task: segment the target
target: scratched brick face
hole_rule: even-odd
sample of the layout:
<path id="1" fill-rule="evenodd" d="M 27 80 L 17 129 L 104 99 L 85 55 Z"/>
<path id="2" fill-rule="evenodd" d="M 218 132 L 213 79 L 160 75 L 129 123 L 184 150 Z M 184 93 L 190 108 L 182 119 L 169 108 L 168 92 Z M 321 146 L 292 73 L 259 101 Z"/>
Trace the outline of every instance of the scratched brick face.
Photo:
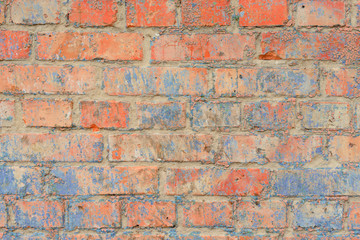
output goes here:
<path id="1" fill-rule="evenodd" d="M 0 0 L 0 239 L 9 240 L 250 240 L 360 240 L 360 99 L 359 63 L 360 59 L 360 0 L 40 0 Z"/>

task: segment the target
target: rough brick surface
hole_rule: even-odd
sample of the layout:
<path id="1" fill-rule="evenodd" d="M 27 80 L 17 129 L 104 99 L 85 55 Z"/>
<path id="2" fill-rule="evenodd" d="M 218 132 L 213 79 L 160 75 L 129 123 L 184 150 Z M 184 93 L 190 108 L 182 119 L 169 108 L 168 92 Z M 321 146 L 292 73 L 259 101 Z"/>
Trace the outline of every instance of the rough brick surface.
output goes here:
<path id="1" fill-rule="evenodd" d="M 360 0 L 0 0 L 0 239 L 11 240 L 301 240 L 360 240 L 360 67 Z"/>

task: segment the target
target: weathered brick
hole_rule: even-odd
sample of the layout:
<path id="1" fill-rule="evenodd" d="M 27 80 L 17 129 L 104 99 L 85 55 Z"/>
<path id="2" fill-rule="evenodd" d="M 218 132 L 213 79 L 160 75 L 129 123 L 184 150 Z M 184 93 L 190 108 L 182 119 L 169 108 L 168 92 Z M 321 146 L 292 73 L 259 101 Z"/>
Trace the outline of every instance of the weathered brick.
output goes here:
<path id="1" fill-rule="evenodd" d="M 96 60 L 100 59 L 107 60 L 141 60 L 143 57 L 143 52 L 142 48 L 143 36 L 137 33 L 112 33 L 90 32 L 54 32 L 50 33 L 38 33 L 37 38 L 38 47 L 37 48 L 37 59 L 42 60 Z"/>
<path id="2" fill-rule="evenodd" d="M 185 103 L 173 102 L 167 102 L 165 103 L 137 103 L 138 122 L 140 129 L 164 129 L 175 130 L 184 128 L 186 124 L 186 107 Z"/>
<path id="3" fill-rule="evenodd" d="M 341 0 L 302 0 L 297 3 L 297 7 L 296 22 L 299 26 L 325 26 L 344 25 L 345 19 L 345 2 Z"/>
<path id="4" fill-rule="evenodd" d="M 165 237 L 161 234 L 155 235 L 151 235 L 153 234 L 147 232 L 143 234 L 120 234 L 110 238 L 112 240 L 165 240 Z"/>
<path id="5" fill-rule="evenodd" d="M 63 162 L 98 162 L 102 161 L 102 153 L 104 148 L 102 135 L 98 134 L 87 134 L 65 133 L 47 134 L 35 133 L 13 134 L 0 134 L 0 147 L 6 151 L 0 151 L 0 161 L 23 161 L 46 162 L 52 161 Z"/>
<path id="6" fill-rule="evenodd" d="M 194 128 L 201 128 L 234 127 L 241 127 L 241 103 L 237 102 L 231 102 L 218 101 L 214 102 L 198 102 L 194 103 L 191 107 L 191 112 L 192 116 L 191 123 Z"/>
<path id="7" fill-rule="evenodd" d="M 167 169 L 166 176 L 165 191 L 167 195 L 181 195 L 185 194 L 196 195 L 221 195 L 228 196 L 226 195 L 249 196 L 257 196 L 261 194 L 269 184 L 270 176 L 270 171 L 263 169 L 232 169 L 202 168 L 194 168 L 190 169 L 182 168 L 172 168 Z"/>
<path id="8" fill-rule="evenodd" d="M 6 227 L 7 225 L 7 211 L 6 206 L 4 201 L 0 201 L 0 227 Z"/>
<path id="9" fill-rule="evenodd" d="M 351 202 L 349 207 L 348 220 L 348 226 L 349 230 L 359 230 L 360 228 L 360 203 L 358 202 Z"/>
<path id="10" fill-rule="evenodd" d="M 66 100 L 57 100 L 35 99 L 27 99 L 22 101 L 23 120 L 26 126 L 33 127 L 72 127 L 72 111 L 73 105 L 72 101 Z"/>
<path id="11" fill-rule="evenodd" d="M 239 201 L 236 207 L 235 215 L 237 219 L 237 228 L 245 228 L 256 229 L 260 228 L 277 229 L 284 228 L 287 226 L 286 221 L 286 202 L 279 200 L 268 200 L 264 201 Z"/>
<path id="12" fill-rule="evenodd" d="M 190 236 L 182 236 L 176 239 L 185 240 L 276 240 L 277 238 L 278 237 L 263 236 L 259 235 L 251 236 L 243 236 L 245 235 L 237 236 L 227 236 L 211 235 L 213 236 L 207 235 L 194 235 Z"/>
<path id="13" fill-rule="evenodd" d="M 244 106 L 244 112 L 245 128 L 249 129 L 264 130 L 285 130 L 290 129 L 295 127 L 295 106 L 294 102 L 288 101 L 274 102 L 264 101 L 259 102 L 246 103 Z"/>
<path id="14" fill-rule="evenodd" d="M 176 23 L 176 11 L 175 0 L 160 0 L 148 1 L 130 0 L 126 0 L 126 21 L 127 27 L 157 27 L 174 26 Z"/>
<path id="15" fill-rule="evenodd" d="M 64 226 L 63 218 L 64 220 L 65 207 L 63 202 L 54 200 L 17 200 L 14 204 L 13 208 L 15 221 L 15 226 L 25 228 L 31 227 L 34 228 L 57 228 Z"/>
<path id="16" fill-rule="evenodd" d="M 291 60 L 295 59 L 302 60 L 323 60 L 340 61 L 347 64 L 358 62 L 360 59 L 360 51 L 357 47 L 360 43 L 360 34 L 353 32 L 343 32 L 321 33 L 286 31 L 284 32 L 270 32 L 262 33 L 262 42 L 261 40 L 262 55 L 260 55 L 260 59 L 268 60 L 285 59 Z"/>
<path id="17" fill-rule="evenodd" d="M 298 197 L 305 196 L 331 196 L 352 195 L 360 194 L 360 186 L 356 183 L 360 180 L 360 175 L 358 171 L 346 170 L 315 169 L 314 169 L 307 169 L 303 170 L 280 170 L 273 173 L 271 183 L 270 194 L 273 196 L 294 196 Z"/>
<path id="18" fill-rule="evenodd" d="M 238 97 L 261 96 L 269 94 L 274 94 L 282 96 L 316 96 L 319 92 L 318 71 L 314 69 L 296 69 L 274 68 L 245 68 L 231 69 L 222 68 L 215 70 L 215 95 L 218 97 L 223 97 L 234 96 Z"/>
<path id="19" fill-rule="evenodd" d="M 216 0 L 212 1 L 202 0 L 184 0 L 181 2 L 182 24 L 186 26 L 211 26 L 218 25 L 222 26 L 231 24 L 231 11 L 230 0 Z"/>
<path id="20" fill-rule="evenodd" d="M 129 113 L 130 103 L 119 102 L 115 101 L 81 101 L 80 104 L 81 117 L 80 115 L 81 126 L 85 128 L 127 128 L 129 124 Z"/>
<path id="21" fill-rule="evenodd" d="M 11 17 L 11 21 L 16 24 L 27 24 L 31 25 L 36 24 L 56 24 L 60 23 L 60 0 L 12 0 L 10 6 Z"/>
<path id="22" fill-rule="evenodd" d="M 295 229 L 309 229 L 332 230 L 338 230 L 342 229 L 343 221 L 343 205 L 338 201 L 332 201 L 321 200 L 317 201 L 308 201 L 302 202 L 295 204 L 294 209 L 294 218 L 293 225 Z"/>
<path id="23" fill-rule="evenodd" d="M 68 232 L 64 232 L 60 234 L 58 235 L 60 235 L 59 239 L 64 240 L 102 240 L 103 234 L 89 233 L 80 233 Z"/>
<path id="24" fill-rule="evenodd" d="M 126 222 L 127 220 L 126 226 L 129 227 L 171 227 L 175 226 L 176 220 L 176 214 L 175 203 L 170 201 L 146 200 L 130 200 L 126 206 Z"/>
<path id="25" fill-rule="evenodd" d="M 275 162 L 277 163 L 298 165 L 310 162 L 318 156 L 322 156 L 324 154 L 323 149 L 325 145 L 324 139 L 320 136 L 286 136 L 282 137 L 266 135 L 230 135 L 222 137 L 222 143 L 221 148 L 222 150 L 219 161 L 222 162 L 258 163 L 262 164 Z"/>
<path id="26" fill-rule="evenodd" d="M 117 3 L 113 0 L 72 0 L 71 9 L 68 15 L 68 21 L 76 26 L 111 26 L 116 22 L 117 18 Z"/>
<path id="27" fill-rule="evenodd" d="M 90 200 L 74 199 L 70 201 L 67 219 L 67 229 L 82 228 L 86 229 L 101 228 L 109 228 L 120 227 L 121 209 L 121 203 L 115 200 Z"/>
<path id="28" fill-rule="evenodd" d="M 5 15 L 6 9 L 6 2 L 4 1 L 0 1 L 0 24 L 1 24 L 5 23 L 6 13 Z"/>
<path id="29" fill-rule="evenodd" d="M 300 104 L 302 119 L 302 126 L 306 129 L 328 129 L 332 130 L 341 129 L 349 129 L 351 120 L 350 111 L 350 106 L 348 103 L 336 102 L 301 102 Z"/>
<path id="30" fill-rule="evenodd" d="M 3 127 L 10 127 L 13 123 L 15 116 L 15 101 L 9 100 L 0 100 L 0 128 Z"/>
<path id="31" fill-rule="evenodd" d="M 186 68 L 164 67 L 150 67 L 146 68 L 128 67 L 109 67 L 104 69 L 104 79 L 103 84 L 106 93 L 110 95 L 119 95 L 124 96 L 139 95 L 144 96 L 148 95 L 151 96 L 155 95 L 178 96 L 184 95 L 199 96 L 205 95 L 209 93 L 208 77 L 207 79 L 208 71 L 204 68 Z"/>
<path id="32" fill-rule="evenodd" d="M 5 233 L 2 239 L 9 240 L 23 239 L 26 240 L 45 240 L 52 239 L 53 236 L 52 235 L 48 233 L 38 232 L 33 233 L 29 233 L 13 232 L 10 231 Z M 1 233 L 0 235 L 1 237 Z"/>
<path id="33" fill-rule="evenodd" d="M 149 166 L 143 167 L 91 167 L 87 166 L 79 167 L 68 166 L 64 167 L 54 167 L 49 174 L 56 180 L 50 179 L 50 185 L 48 191 L 51 194 L 66 195 L 97 195 L 120 194 L 155 194 L 158 190 L 158 168 Z"/>
<path id="34" fill-rule="evenodd" d="M 190 202 L 186 202 L 183 206 L 183 222 L 182 224 L 186 227 L 233 227 L 233 208 L 232 203 L 227 201 L 215 202 L 203 202 L 205 201 L 199 202 L 192 201 Z"/>
<path id="35" fill-rule="evenodd" d="M 76 66 L 54 66 L 22 65 L 0 65 L 0 92 L 5 93 L 12 93 L 47 94 L 84 94 L 95 88 L 96 79 L 95 77 L 96 68 L 92 67 Z"/>
<path id="36" fill-rule="evenodd" d="M 251 0 L 239 0 L 240 7 L 239 12 L 239 22 L 240 26 L 265 26 L 284 25 L 288 19 L 288 8 L 286 0 L 259 0 L 255 1 Z"/>
<path id="37" fill-rule="evenodd" d="M 330 137 L 329 144 L 329 153 L 330 157 L 334 157 L 338 161 L 345 163 L 356 163 L 360 162 L 360 157 L 358 153 L 359 153 L 360 149 L 360 137 L 344 136 L 332 136 L 334 137 Z"/>
<path id="38" fill-rule="evenodd" d="M 360 73 L 358 69 L 342 68 L 332 69 L 325 72 L 326 90 L 326 94 L 329 96 L 347 97 L 351 98 L 356 97 L 360 97 L 360 84 L 359 86 L 360 78 Z"/>
<path id="39" fill-rule="evenodd" d="M 191 35 L 162 35 L 153 39 L 151 49 L 151 60 L 156 61 L 203 61 L 240 60 L 251 57 L 254 53 L 255 49 L 255 35 L 251 34 L 213 34 L 215 35 L 207 34 L 195 34 Z"/>
<path id="40" fill-rule="evenodd" d="M 36 194 L 40 194 L 42 185 L 41 178 L 41 173 L 39 168 L 35 167 L 21 167 L 15 166 L 11 167 L 7 166 L 0 166 L 0 194 L 21 195 Z"/>
<path id="41" fill-rule="evenodd" d="M 119 135 L 113 135 L 109 137 L 109 151 L 110 161 L 170 161 L 181 161 L 190 161 L 213 162 L 213 153 L 212 149 L 213 139 L 210 135 L 175 135 L 165 134 L 157 135 L 124 134 Z"/>
<path id="42" fill-rule="evenodd" d="M 1 31 L 0 32 L 0 60 L 12 60 L 25 59 L 29 58 L 30 54 L 30 36 L 29 32 L 23 31 L 9 31 L 3 30 Z"/>

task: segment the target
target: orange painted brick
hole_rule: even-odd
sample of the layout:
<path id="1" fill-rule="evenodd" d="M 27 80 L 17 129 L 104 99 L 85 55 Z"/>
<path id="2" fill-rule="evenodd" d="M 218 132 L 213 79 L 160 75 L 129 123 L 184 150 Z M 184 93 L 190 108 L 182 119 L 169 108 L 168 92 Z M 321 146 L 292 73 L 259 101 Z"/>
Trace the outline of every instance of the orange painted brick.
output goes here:
<path id="1" fill-rule="evenodd" d="M 15 116 L 15 101 L 7 100 L 0 100 L 0 128 L 3 127 L 10 127 L 13 123 Z"/>
<path id="2" fill-rule="evenodd" d="M 19 93 L 40 94 L 84 94 L 95 88 L 96 79 L 95 76 L 96 68 L 92 67 L 78 66 L 54 66 L 22 65 L 0 65 L 0 92 L 5 93 L 10 93 L 15 94 Z"/>
<path id="3" fill-rule="evenodd" d="M 181 8 L 182 14 L 182 20 L 183 25 L 188 26 L 211 26 L 218 25 L 222 26 L 231 24 L 231 11 L 230 0 L 215 0 L 211 1 L 203 0 L 184 0 L 181 2 L 182 10 Z"/>
<path id="4" fill-rule="evenodd" d="M 228 169 L 206 168 L 171 168 L 166 170 L 166 176 L 165 191 L 167 195 L 182 195 L 184 194 L 195 195 L 232 196 L 234 195 L 239 196 L 257 196 L 261 194 L 269 184 L 270 176 L 270 171 L 263 169 Z"/>
<path id="5" fill-rule="evenodd" d="M 111 26 L 116 22 L 117 18 L 117 4 L 115 0 L 72 0 L 71 9 L 68 15 L 68 21 L 76 26 Z"/>
<path id="6" fill-rule="evenodd" d="M 183 204 L 183 225 L 186 227 L 233 227 L 233 207 L 231 202 L 224 201 L 222 202 L 197 202 L 191 201 Z"/>
<path id="7" fill-rule="evenodd" d="M 72 109 L 73 105 L 72 101 L 64 100 L 55 100 L 27 99 L 22 101 L 23 120 L 26 126 L 33 127 L 72 127 Z"/>
<path id="8" fill-rule="evenodd" d="M 251 163 L 253 162 L 262 164 L 275 162 L 277 163 L 289 165 L 296 165 L 310 162 L 318 156 L 322 156 L 324 153 L 323 151 L 325 147 L 325 140 L 320 136 L 281 136 L 283 137 L 264 135 L 229 135 L 221 137 L 223 138 L 221 148 L 223 153 L 219 155 L 219 162 L 231 163 L 235 162 L 246 163 Z"/>
<path id="9" fill-rule="evenodd" d="M 167 102 L 165 103 L 137 103 L 138 123 L 140 129 L 166 129 L 173 130 L 185 128 L 186 122 L 186 107 L 185 103 L 173 102 Z"/>
<path id="10" fill-rule="evenodd" d="M 336 69 L 327 70 L 325 73 L 326 88 L 325 88 L 327 96 L 347 97 L 352 98 L 356 97 L 360 97 L 360 86 L 359 84 L 360 72 L 358 69 L 346 68 L 338 68 Z"/>
<path id="11" fill-rule="evenodd" d="M 345 2 L 341 0 L 302 0 L 297 3 L 297 7 L 296 22 L 299 26 L 325 26 L 344 25 L 345 19 Z"/>
<path id="12" fill-rule="evenodd" d="M 360 149 L 360 137 L 356 136 L 357 137 L 351 136 L 332 136 L 334 137 L 330 137 L 329 144 L 329 157 L 334 157 L 338 161 L 342 162 L 343 163 L 356 163 L 360 162 L 360 157 L 358 153 L 359 153 Z"/>
<path id="13" fill-rule="evenodd" d="M 2 30 L 4 31 L 0 31 L 0 60 L 10 60 L 25 59 L 29 58 L 30 54 L 30 35 L 28 32 L 24 31 L 10 31 Z"/>
<path id="14" fill-rule="evenodd" d="M 286 220 L 286 206 L 285 202 L 277 200 L 268 200 L 266 201 L 261 201 L 257 202 L 249 201 L 239 201 L 236 208 L 235 214 L 237 219 L 237 228 L 252 228 L 250 229 L 266 228 L 279 229 L 287 227 Z"/>
<path id="15" fill-rule="evenodd" d="M 53 178 L 50 179 L 47 193 L 57 195 L 105 195 L 114 194 L 118 195 L 131 194 L 141 195 L 148 194 L 156 194 L 158 191 L 158 167 L 151 166 L 137 167 L 121 167 L 117 166 L 113 167 L 106 166 L 102 167 L 80 166 L 66 166 L 64 167 L 56 167 L 52 168 L 50 174 Z"/>
<path id="16" fill-rule="evenodd" d="M 239 14 L 239 26 L 265 26 L 284 25 L 288 19 L 288 11 L 287 0 L 239 0 L 240 7 Z"/>
<path id="17" fill-rule="evenodd" d="M 176 214 L 175 203 L 170 201 L 146 200 L 133 200 L 135 201 L 130 200 L 126 206 L 126 213 L 125 213 L 127 221 L 126 226 L 129 227 L 171 227 L 175 226 L 176 218 Z"/>
<path id="18" fill-rule="evenodd" d="M 5 19 L 6 15 L 5 16 L 6 7 L 6 3 L 5 1 L 1 1 L 0 4 L 0 24 L 1 24 L 5 23 Z"/>
<path id="19" fill-rule="evenodd" d="M 348 217 L 349 219 L 348 226 L 349 230 L 359 230 L 360 228 L 360 203 L 358 202 L 351 202 L 350 204 Z"/>
<path id="20" fill-rule="evenodd" d="M 117 95 L 124 96 L 133 95 L 152 96 L 156 95 L 175 96 L 180 96 L 184 95 L 197 96 L 205 95 L 209 93 L 209 89 L 208 70 L 205 68 L 189 68 L 167 67 L 150 67 L 146 68 L 128 67 L 110 67 L 104 69 L 104 79 L 103 83 L 105 92 L 110 95 Z"/>
<path id="21" fill-rule="evenodd" d="M 25 228 L 31 227 L 34 228 L 58 228 L 64 226 L 64 220 L 65 208 L 64 204 L 60 201 L 42 200 L 17 200 L 14 205 L 13 210 L 14 210 L 15 226 Z"/>
<path id="22" fill-rule="evenodd" d="M 210 135 L 196 134 L 198 135 L 158 134 L 151 135 L 131 134 L 122 134 L 120 135 L 115 135 L 109 136 L 109 152 L 111 161 L 140 161 L 145 162 L 149 161 L 182 162 L 193 161 L 212 162 L 213 154 L 212 143 L 213 145 L 213 139 Z"/>
<path id="23" fill-rule="evenodd" d="M 282 130 L 291 129 L 295 127 L 295 103 L 290 101 L 273 102 L 265 101 L 256 102 L 246 103 L 244 107 L 245 126 L 247 129 L 264 130 Z"/>
<path id="24" fill-rule="evenodd" d="M 156 61 L 210 61 L 233 60 L 240 60 L 252 57 L 255 50 L 255 35 L 245 34 L 194 34 L 192 35 L 162 35 L 156 38 L 152 41 L 151 52 L 151 60 Z"/>
<path id="25" fill-rule="evenodd" d="M 75 229 L 77 228 L 82 229 L 108 228 L 120 227 L 121 211 L 121 203 L 116 200 L 103 200 L 105 199 L 97 200 L 88 200 L 74 199 L 70 201 L 69 206 L 69 210 L 67 222 L 67 229 Z"/>
<path id="26" fill-rule="evenodd" d="M 126 0 L 126 23 L 128 27 L 157 27 L 174 26 L 176 23 L 176 11 L 175 0 L 154 0 L 150 1 L 138 0 Z"/>
<path id="27" fill-rule="evenodd" d="M 130 104 L 121 102 L 111 101 L 82 101 L 80 104 L 81 117 L 80 115 L 81 126 L 85 128 L 127 128 L 129 123 L 129 112 Z"/>
<path id="28" fill-rule="evenodd" d="M 0 134 L 0 145 L 1 149 L 6 149 L 6 151 L 0 151 L 0 157 L 1 161 L 23 161 L 46 162 L 52 161 L 57 162 L 100 162 L 102 159 L 102 153 L 104 148 L 102 135 L 98 134 L 88 134 L 66 133 L 43 133 L 45 134 L 37 133 L 9 133 L 9 134 Z"/>
<path id="29" fill-rule="evenodd" d="M 11 21 L 16 24 L 25 24 L 29 25 L 38 24 L 56 24 L 60 23 L 60 0 L 12 0 L 10 5 Z"/>
<path id="30" fill-rule="evenodd" d="M 142 46 L 143 36 L 137 33 L 111 33 L 89 32 L 53 32 L 51 33 L 38 33 L 37 38 L 38 47 L 37 48 L 37 58 L 40 60 L 95 60 L 99 59 L 108 60 L 141 60 L 143 56 Z"/>
<path id="31" fill-rule="evenodd" d="M 7 225 L 7 211 L 6 206 L 4 201 L 0 201 L 0 227 L 6 227 Z M 1 234 L 0 236 L 1 238 Z"/>

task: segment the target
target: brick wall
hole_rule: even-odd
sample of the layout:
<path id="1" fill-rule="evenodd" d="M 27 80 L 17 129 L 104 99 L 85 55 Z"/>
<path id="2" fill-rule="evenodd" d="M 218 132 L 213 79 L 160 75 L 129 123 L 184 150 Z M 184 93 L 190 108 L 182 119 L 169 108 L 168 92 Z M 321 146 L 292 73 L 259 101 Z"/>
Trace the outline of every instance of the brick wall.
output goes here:
<path id="1" fill-rule="evenodd" d="M 158 240 L 162 239 L 205 240 L 243 240 L 308 239 L 349 240 L 360 239 L 360 100 L 360 2 L 355 0 L 38 0 L 0 0 L 0 239 L 15 239 L 94 239 Z"/>

